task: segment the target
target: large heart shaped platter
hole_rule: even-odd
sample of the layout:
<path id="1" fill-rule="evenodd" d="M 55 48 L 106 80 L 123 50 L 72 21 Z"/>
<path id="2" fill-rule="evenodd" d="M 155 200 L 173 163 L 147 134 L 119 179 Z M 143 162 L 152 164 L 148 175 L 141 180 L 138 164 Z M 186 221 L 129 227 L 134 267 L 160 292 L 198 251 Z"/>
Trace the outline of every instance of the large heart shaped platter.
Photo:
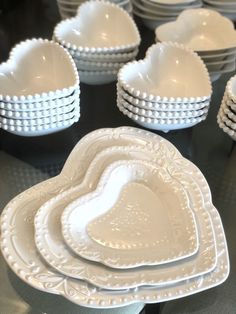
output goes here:
<path id="1" fill-rule="evenodd" d="M 211 195 L 207 182 L 197 167 L 182 157 L 175 147 L 162 138 L 152 133 L 134 128 L 123 127 L 115 129 L 103 129 L 93 132 L 81 140 L 71 153 L 60 175 L 35 186 L 15 197 L 4 209 L 1 218 L 1 247 L 2 253 L 9 266 L 23 281 L 37 289 L 50 293 L 59 294 L 72 301 L 83 306 L 98 308 L 110 308 L 138 302 L 153 303 L 167 301 L 196 293 L 218 285 L 225 281 L 229 273 L 229 257 L 223 228 L 219 214 L 212 204 Z M 113 145 L 129 146 L 131 143 L 159 151 L 161 155 L 166 156 L 177 163 L 182 171 L 191 174 L 198 183 L 203 193 L 206 207 L 211 217 L 216 236 L 217 254 L 217 264 L 214 270 L 205 275 L 168 285 L 149 287 L 144 287 L 115 291 L 100 289 L 84 281 L 69 278 L 61 274 L 44 262 L 36 248 L 34 238 L 34 226 L 33 222 L 35 214 L 38 208 L 51 198 L 61 193 L 73 185 L 79 184 L 83 179 L 89 165 L 100 150 Z"/>
<path id="2" fill-rule="evenodd" d="M 201 275 L 210 271 L 216 266 L 216 252 L 214 234 L 210 217 L 205 208 L 203 196 L 201 189 L 192 177 L 182 172 L 177 165 L 173 165 L 172 161 L 160 156 L 160 151 L 151 151 L 139 146 L 113 146 L 101 151 L 91 163 L 82 183 L 60 194 L 46 202 L 38 211 L 35 217 L 35 243 L 40 253 L 47 263 L 60 272 L 68 276 L 85 280 L 100 287 L 108 289 L 119 289 L 130 288 L 145 285 L 156 285 L 173 283 L 179 280 L 179 278 L 188 279 Z M 194 212 L 198 227 L 199 239 L 199 250 L 197 255 L 171 263 L 163 265 L 148 267 L 140 267 L 133 269 L 120 270 L 106 267 L 101 264 L 90 262 L 73 254 L 64 243 L 60 226 L 60 221 L 61 215 L 65 207 L 77 198 L 95 189 L 101 175 L 109 164 L 119 160 L 138 159 L 150 161 L 157 166 L 167 169 L 173 178 L 182 184 L 185 190 L 188 190 L 189 197 L 191 202 L 191 210 Z"/>

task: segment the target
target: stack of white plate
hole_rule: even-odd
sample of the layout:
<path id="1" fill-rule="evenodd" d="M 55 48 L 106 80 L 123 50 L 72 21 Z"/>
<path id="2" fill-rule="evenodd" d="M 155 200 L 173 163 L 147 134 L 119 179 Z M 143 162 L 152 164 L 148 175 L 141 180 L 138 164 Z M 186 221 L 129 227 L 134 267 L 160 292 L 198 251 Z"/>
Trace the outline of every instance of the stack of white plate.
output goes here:
<path id="1" fill-rule="evenodd" d="M 152 30 L 154 30 L 158 26 L 164 23 L 166 23 L 176 19 L 176 18 L 183 10 L 202 7 L 202 0 L 132 0 L 133 7 L 133 11 L 134 15 L 140 17 L 143 22 L 145 26 Z"/>
<path id="2" fill-rule="evenodd" d="M 87 1 L 83 0 L 57 0 L 58 8 L 62 19 L 65 19 L 73 17 L 77 14 L 78 7 L 85 2 Z M 130 1 L 131 0 L 106 0 L 112 3 L 116 4 L 125 10 L 130 14 L 132 13 L 132 5 Z"/>
<path id="3" fill-rule="evenodd" d="M 199 54 L 199 55 L 203 60 L 210 74 L 212 82 L 213 81 L 217 80 L 222 74 L 235 71 L 236 67 L 235 61 L 236 57 L 236 32 L 234 28 L 234 24 L 227 18 L 215 11 L 206 9 L 196 9 L 192 10 L 187 10 L 180 14 L 176 21 L 157 27 L 155 33 L 156 37 L 156 41 L 164 42 L 169 41 L 180 43 L 192 49 Z"/>
<path id="4" fill-rule="evenodd" d="M 225 93 L 218 113 L 217 118 L 218 125 L 222 128 L 225 133 L 226 133 L 235 140 L 236 140 L 236 76 L 233 76 L 228 82 L 226 86 Z"/>
<path id="5" fill-rule="evenodd" d="M 133 20 L 128 13 L 117 5 L 102 1 L 88 1 L 81 5 L 78 10 L 78 14 L 76 17 L 62 21 L 55 27 L 54 34 L 54 39 L 69 51 L 75 62 L 80 75 L 81 82 L 89 84 L 105 84 L 116 80 L 119 69 L 127 62 L 135 59 L 138 52 L 138 48 L 141 39 L 137 28 Z"/>
<path id="6" fill-rule="evenodd" d="M 223 15 L 227 17 L 233 21 L 236 21 L 236 4 L 235 0 L 203 0 L 204 4 L 204 7 L 215 10 L 219 12 Z"/>
<path id="7" fill-rule="evenodd" d="M 190 127 L 206 119 L 209 107 L 212 90 L 208 72 L 204 64 L 198 55 L 192 51 L 181 45 L 173 43 L 160 43 L 152 46 L 148 49 L 144 60 L 128 63 L 121 69 L 118 75 L 117 94 L 117 105 L 121 112 L 126 115 L 138 124 L 147 128 L 165 131 Z"/>
<path id="8" fill-rule="evenodd" d="M 204 177 L 198 168 L 183 157 L 173 145 L 157 135 L 134 128 L 123 127 L 115 129 L 102 129 L 92 132 L 80 141 L 70 155 L 60 175 L 43 182 L 14 198 L 4 209 L 1 216 L 1 237 L 0 241 L 2 253 L 10 268 L 24 281 L 35 288 L 50 293 L 59 294 L 79 305 L 96 308 L 107 308 L 118 307 L 138 302 L 147 303 L 157 303 L 187 296 L 216 286 L 225 281 L 229 273 L 229 261 L 226 241 L 220 217 L 212 203 L 210 189 Z"/>
<path id="9" fill-rule="evenodd" d="M 80 97 L 79 79 L 76 67 L 73 60 L 67 51 L 55 42 L 41 39 L 33 39 L 24 41 L 15 46 L 12 50 L 8 62 L 0 64 L 0 84 L 1 88 L 0 103 L 0 127 L 9 132 L 17 135 L 28 136 L 38 136 L 56 132 L 61 130 L 67 128 L 79 120 L 80 114 Z"/>

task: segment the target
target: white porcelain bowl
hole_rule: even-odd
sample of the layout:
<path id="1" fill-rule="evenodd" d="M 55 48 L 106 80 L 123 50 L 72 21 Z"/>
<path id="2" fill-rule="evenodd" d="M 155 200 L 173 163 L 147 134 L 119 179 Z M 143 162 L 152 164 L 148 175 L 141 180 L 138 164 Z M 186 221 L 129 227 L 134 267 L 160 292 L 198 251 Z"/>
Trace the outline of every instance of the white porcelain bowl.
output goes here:
<path id="1" fill-rule="evenodd" d="M 67 51 L 61 46 L 54 42 L 42 39 L 33 39 L 21 42 L 12 49 L 8 61 L 0 65 L 0 84 L 1 88 L 0 101 L 15 102 L 32 102 L 51 99 L 64 97 L 71 94 L 79 86 L 79 77 L 73 60 Z"/>
<path id="2" fill-rule="evenodd" d="M 171 119 L 180 118 L 190 118 L 202 116 L 202 115 L 207 113 L 209 108 L 210 107 L 204 107 L 203 109 L 195 110 L 190 110 L 186 111 L 182 110 L 178 111 L 174 111 L 154 110 L 149 110 L 141 108 L 138 107 L 129 103 L 129 102 L 118 95 L 117 100 L 118 103 L 126 109 L 127 109 L 131 112 L 140 116 L 146 117 L 149 118 L 166 119 L 171 118 Z"/>
<path id="3" fill-rule="evenodd" d="M 141 126 L 149 129 L 158 130 L 165 132 L 172 130 L 182 129 L 191 127 L 205 120 L 207 116 L 206 114 L 199 117 L 189 118 L 177 118 L 173 119 L 169 118 L 165 119 L 147 118 L 133 113 L 128 110 L 121 105 L 121 104 L 117 103 L 117 105 L 119 109 L 122 113 Z"/>
<path id="4" fill-rule="evenodd" d="M 178 111 L 182 110 L 187 111 L 198 110 L 203 108 L 209 106 L 210 101 L 208 100 L 200 102 L 155 102 L 142 100 L 134 97 L 128 93 L 121 87 L 117 83 L 117 95 L 121 96 L 122 98 L 126 100 L 131 104 L 139 108 L 148 110 L 169 111 Z"/>
<path id="5" fill-rule="evenodd" d="M 137 28 L 134 22 L 127 12 L 117 5 L 107 2 L 95 0 L 96 1 L 87 1 L 80 6 L 78 10 L 78 15 L 74 18 L 60 22 L 54 29 L 54 37 L 59 43 L 68 48 L 81 52 L 126 52 L 133 51 L 140 43 L 140 36 Z"/>
<path id="6" fill-rule="evenodd" d="M 187 46 L 195 51 L 214 51 L 236 47 L 236 32 L 233 23 L 219 13 L 215 11 L 201 8 L 203 9 L 192 9 L 183 11 L 174 22 L 167 23 L 158 27 L 155 31 L 156 37 L 160 42 L 167 41 L 177 42 Z"/>
<path id="7" fill-rule="evenodd" d="M 81 53 L 71 49 L 68 49 L 69 52 L 73 58 L 76 58 L 84 61 L 97 62 L 127 62 L 132 60 L 136 57 L 138 53 L 138 49 L 134 49 L 134 50 L 128 53 Z"/>
<path id="8" fill-rule="evenodd" d="M 127 63 L 119 72 L 118 77 L 119 84 L 134 97 L 149 101 L 167 101 L 171 100 L 172 102 L 181 101 L 181 100 L 186 101 L 197 102 L 206 100 L 210 98 L 212 90 L 208 72 L 201 58 L 195 53 L 181 45 L 173 43 L 159 43 L 150 47 L 147 52 L 144 60 Z"/>

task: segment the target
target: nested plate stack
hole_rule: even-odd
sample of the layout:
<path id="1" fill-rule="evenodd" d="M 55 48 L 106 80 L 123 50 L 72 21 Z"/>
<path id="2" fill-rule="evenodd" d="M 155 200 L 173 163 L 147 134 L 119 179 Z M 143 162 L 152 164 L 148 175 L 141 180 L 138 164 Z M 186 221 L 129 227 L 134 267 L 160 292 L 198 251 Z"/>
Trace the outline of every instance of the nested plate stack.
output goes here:
<path id="1" fill-rule="evenodd" d="M 205 6 L 206 8 L 218 11 L 218 12 L 227 17 L 233 21 L 236 21 L 236 4 L 235 0 L 203 0 L 204 4 L 204 8 Z"/>
<path id="2" fill-rule="evenodd" d="M 226 86 L 225 93 L 217 116 L 217 120 L 218 124 L 223 131 L 229 135 L 232 139 L 236 140 L 236 76 L 233 76 L 228 82 Z"/>
<path id="3" fill-rule="evenodd" d="M 0 104 L 0 127 L 5 130 L 16 135 L 27 136 L 38 136 L 57 132 L 68 127 L 79 120 L 80 114 L 80 96 L 79 79 L 76 67 L 73 60 L 67 51 L 55 42 L 41 39 L 34 39 L 24 41 L 15 46 L 12 50 L 8 62 L 0 64 L 0 83 L 1 87 Z"/>
<path id="4" fill-rule="evenodd" d="M 86 2 L 79 7 L 77 16 L 73 18 L 62 21 L 54 28 L 54 39 L 60 44 L 68 50 L 74 60 L 79 72 L 81 82 L 85 83 L 98 85 L 108 83 L 116 80 L 119 69 L 127 62 L 135 59 L 141 39 L 137 28 L 133 20 L 128 13 L 117 5 L 108 2 L 95 0 Z"/>
<path id="5" fill-rule="evenodd" d="M 11 269 L 24 281 L 35 288 L 50 293 L 59 294 L 77 304 L 88 307 L 99 308 L 107 308 L 118 307 L 138 302 L 149 303 L 161 302 L 186 296 L 214 287 L 225 281 L 229 273 L 229 261 L 226 241 L 219 213 L 212 204 L 210 189 L 204 177 L 198 168 L 183 157 L 172 144 L 159 136 L 136 128 L 122 127 L 115 129 L 99 129 L 85 136 L 76 146 L 68 158 L 60 175 L 39 184 L 22 193 L 11 201 L 4 209 L 1 218 L 1 248 L 3 255 Z"/>
<path id="6" fill-rule="evenodd" d="M 157 26 L 175 20 L 180 13 L 184 10 L 202 7 L 202 0 L 132 0 L 133 7 L 133 11 L 134 15 L 140 17 L 144 25 L 150 29 L 154 31 Z"/>
<path id="7" fill-rule="evenodd" d="M 77 14 L 78 7 L 83 4 L 87 0 L 57 0 L 58 9 L 62 19 L 65 19 L 73 17 Z M 119 6 L 125 10 L 130 14 L 132 13 L 132 5 L 130 1 L 131 0 L 106 0 L 108 1 L 115 4 Z"/>
<path id="8" fill-rule="evenodd" d="M 204 62 L 209 72 L 212 81 L 217 80 L 222 74 L 235 71 L 236 67 L 235 61 L 236 57 L 236 32 L 234 28 L 234 24 L 227 18 L 215 11 L 206 9 L 195 9 L 191 10 L 187 10 L 180 14 L 174 22 L 167 23 L 156 28 L 155 34 L 156 36 L 156 41 L 163 42 L 170 41 L 180 43 L 197 52 Z M 192 24 L 192 28 L 188 26 Z"/>
<path id="9" fill-rule="evenodd" d="M 181 45 L 173 43 L 160 43 L 151 46 L 147 51 L 145 59 L 128 63 L 119 71 L 117 87 L 117 106 L 122 113 L 143 127 L 167 132 L 171 130 L 187 128 L 195 125 L 206 119 L 209 107 L 212 90 L 208 72 L 200 57 L 192 51 Z"/>

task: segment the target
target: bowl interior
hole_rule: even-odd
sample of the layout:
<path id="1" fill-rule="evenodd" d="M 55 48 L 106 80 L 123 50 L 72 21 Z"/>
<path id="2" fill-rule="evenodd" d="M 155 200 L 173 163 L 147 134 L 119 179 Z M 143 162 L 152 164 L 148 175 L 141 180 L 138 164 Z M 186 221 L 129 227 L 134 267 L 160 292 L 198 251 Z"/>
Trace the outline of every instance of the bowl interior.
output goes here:
<path id="1" fill-rule="evenodd" d="M 194 10 L 186 10 L 180 15 L 176 21 L 160 26 L 156 31 L 156 35 L 159 40 L 164 41 L 172 41 L 180 43 L 186 45 L 191 48 L 197 51 L 214 50 L 232 47 L 236 47 L 236 32 L 234 31 L 233 24 L 227 19 L 217 13 L 210 10 L 200 9 Z"/>
<path id="2" fill-rule="evenodd" d="M 200 61 L 198 57 L 185 50 L 178 47 L 160 45 L 152 50 L 148 58 L 141 62 L 130 64 L 123 73 L 123 77 L 126 82 L 137 90 L 158 96 L 165 97 L 199 97 L 209 95 L 211 89 L 208 76 L 205 67 Z"/>
<path id="3" fill-rule="evenodd" d="M 27 96 L 28 95 L 39 94 L 45 92 L 55 91 L 58 89 L 68 88 L 72 86 L 76 83 L 76 74 L 71 60 L 63 48 L 58 45 L 48 42 L 27 41 L 15 49 L 9 62 L 0 65 L 0 82 L 2 94 L 9 95 L 14 95 L 18 96 L 23 95 Z"/>
<path id="4" fill-rule="evenodd" d="M 116 7 L 108 4 L 96 2 L 88 2 L 79 9 L 78 16 L 59 25 L 58 30 L 59 38 L 71 44 L 84 47 L 110 47 L 134 44 L 132 43 L 138 44 L 139 38 L 137 31 L 131 18 L 127 14 Z"/>

